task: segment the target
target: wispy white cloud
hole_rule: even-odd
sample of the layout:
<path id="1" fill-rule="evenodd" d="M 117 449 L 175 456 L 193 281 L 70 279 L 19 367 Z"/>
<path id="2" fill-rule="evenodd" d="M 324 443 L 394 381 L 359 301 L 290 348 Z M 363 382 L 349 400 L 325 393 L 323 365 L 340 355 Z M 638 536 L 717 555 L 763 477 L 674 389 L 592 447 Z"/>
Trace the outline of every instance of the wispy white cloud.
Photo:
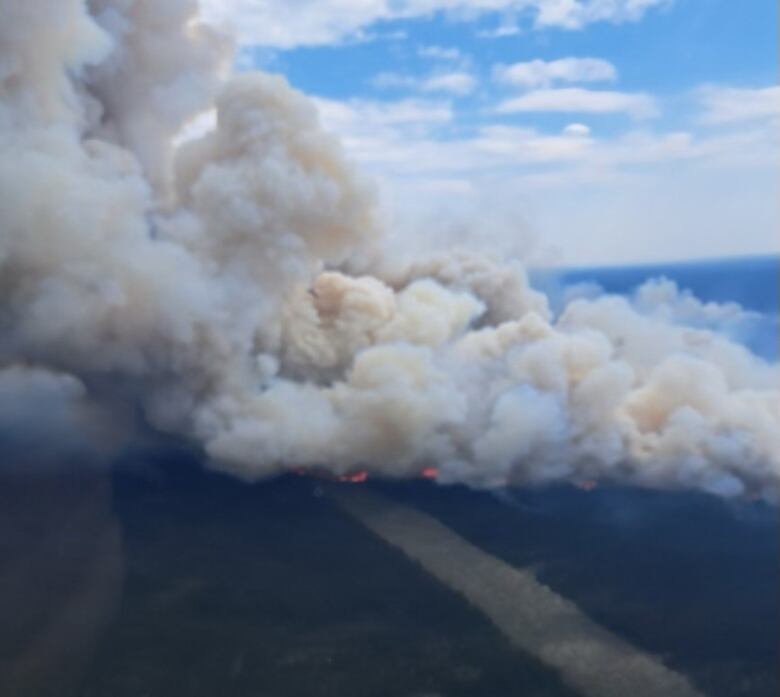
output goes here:
<path id="1" fill-rule="evenodd" d="M 542 134 L 532 129 L 488 124 L 477 128 L 471 135 L 452 137 L 450 131 L 454 123 L 454 115 L 449 105 L 441 102 L 413 100 L 390 102 L 317 100 L 322 120 L 327 128 L 337 133 L 355 158 L 370 171 L 383 177 L 414 177 L 419 182 L 431 178 L 441 181 L 455 177 L 477 180 L 486 172 L 520 167 L 524 165 L 574 161 L 583 158 L 593 143 L 585 133 Z"/>
<path id="2" fill-rule="evenodd" d="M 587 125 L 579 123 L 571 123 L 564 128 L 563 133 L 567 135 L 582 136 L 587 136 L 591 134 L 591 129 Z"/>
<path id="3" fill-rule="evenodd" d="M 457 122 L 452 106 L 445 102 L 422 100 L 381 101 L 359 100 L 340 101 L 319 99 L 317 103 L 326 127 L 340 135 L 354 156 L 372 171 L 387 176 L 460 176 L 477 180 L 487 172 L 504 171 L 522 172 L 524 168 L 540 165 L 581 163 L 593 173 L 615 171 L 624 165 L 646 164 L 701 159 L 730 148 L 739 150 L 743 147 L 733 139 L 717 138 L 702 141 L 687 131 L 660 132 L 632 131 L 607 139 L 597 139 L 586 124 L 571 123 L 557 133 L 544 133 L 535 129 L 488 122 L 477 127 L 469 134 L 452 135 Z"/>
<path id="4" fill-rule="evenodd" d="M 570 162 L 585 157 L 593 145 L 593 141 L 582 134 L 567 133 L 548 135 L 538 133 L 534 130 L 498 125 L 482 127 L 470 144 L 479 152 L 489 153 L 507 158 L 507 162 L 499 164 L 515 165 L 545 162 Z"/>
<path id="5" fill-rule="evenodd" d="M 370 43 L 384 41 L 392 42 L 403 41 L 408 38 L 408 31 L 401 29 L 390 31 L 373 31 L 360 28 L 348 37 L 344 42 L 351 44 Z"/>
<path id="6" fill-rule="evenodd" d="M 703 110 L 701 121 L 707 124 L 724 124 L 780 117 L 780 86 L 774 85 L 768 87 L 753 89 L 716 86 L 707 86 L 698 91 Z"/>
<path id="7" fill-rule="evenodd" d="M 211 22 L 231 25 L 237 32 L 242 43 L 286 49 L 306 45 L 325 45 L 338 43 L 382 20 L 427 18 L 437 12 L 445 12 L 462 20 L 494 15 L 498 17 L 531 15 L 534 26 L 579 29 L 593 22 L 622 22 L 639 20 L 650 9 L 667 4 L 673 0 L 294 0 L 199 0 L 205 16 Z"/>
<path id="8" fill-rule="evenodd" d="M 381 89 L 417 89 L 419 85 L 419 79 L 415 77 L 394 72 L 383 72 L 374 76 L 371 80 L 371 84 L 375 87 Z"/>
<path id="9" fill-rule="evenodd" d="M 418 55 L 423 58 L 427 58 L 436 60 L 451 61 L 460 61 L 463 57 L 461 50 L 455 47 L 444 47 L 436 45 L 426 45 L 418 47 Z"/>
<path id="10" fill-rule="evenodd" d="M 320 98 L 315 98 L 314 102 L 326 127 L 346 140 L 348 146 L 358 141 L 364 142 L 368 139 L 382 140 L 393 148 L 395 143 L 414 138 L 430 138 L 435 130 L 450 125 L 454 119 L 452 107 L 448 102 L 437 100 L 407 99 L 392 101 L 379 101 L 360 99 L 344 101 Z"/>
<path id="11" fill-rule="evenodd" d="M 521 33 L 520 27 L 516 24 L 503 23 L 492 29 L 482 29 L 477 32 L 477 37 L 484 39 L 495 39 L 504 38 L 517 35 Z"/>
<path id="12" fill-rule="evenodd" d="M 649 9 L 671 4 L 672 0 L 537 0 L 531 3 L 537 11 L 535 25 L 543 27 L 558 27 L 570 29 L 579 29 L 589 24 L 604 21 L 615 23 L 640 20 Z"/>
<path id="13" fill-rule="evenodd" d="M 582 58 L 568 57 L 551 61 L 537 60 L 516 63 L 511 65 L 496 65 L 493 70 L 493 78 L 498 82 L 518 87 L 527 88 L 547 87 L 555 83 L 567 82 L 572 83 L 607 82 L 617 80 L 617 70 L 610 62 L 597 58 Z"/>
<path id="14" fill-rule="evenodd" d="M 776 250 L 777 133 L 771 121 L 744 121 L 713 124 L 700 132 L 695 128 L 706 111 L 693 115 L 687 129 L 665 130 L 657 122 L 608 136 L 578 120 L 555 132 L 489 122 L 466 130 L 450 103 L 435 100 L 367 101 L 319 102 L 325 126 L 342 136 L 349 152 L 362 168 L 377 177 L 384 195 L 412 231 L 424 224 L 427 236 L 438 219 L 430 213 L 439 210 L 442 220 L 465 215 L 464 225 L 473 224 L 478 244 L 493 244 L 491 226 L 483 221 L 486 209 L 512 220 L 528 218 L 546 241 L 566 251 L 579 263 L 700 256 L 703 250 L 715 255 Z"/>
<path id="15" fill-rule="evenodd" d="M 472 74 L 465 72 L 451 72 L 428 77 L 422 83 L 422 87 L 423 91 L 432 92 L 443 92 L 461 96 L 471 93 L 475 88 L 477 83 L 476 79 Z"/>
<path id="16" fill-rule="evenodd" d="M 417 77 L 388 72 L 377 75 L 371 82 L 375 87 L 395 89 L 399 88 L 428 93 L 434 93 L 447 94 L 455 96 L 464 96 L 470 94 L 476 87 L 477 81 L 474 75 L 464 70 L 458 70 L 449 72 L 435 73 L 427 76 Z"/>
<path id="17" fill-rule="evenodd" d="M 535 90 L 500 102 L 494 111 L 500 114 L 508 114 L 534 112 L 543 113 L 548 112 L 601 114 L 614 113 L 625 113 L 634 118 L 648 118 L 658 115 L 658 108 L 652 96 L 642 93 L 635 93 L 577 88 L 544 89 Z"/>

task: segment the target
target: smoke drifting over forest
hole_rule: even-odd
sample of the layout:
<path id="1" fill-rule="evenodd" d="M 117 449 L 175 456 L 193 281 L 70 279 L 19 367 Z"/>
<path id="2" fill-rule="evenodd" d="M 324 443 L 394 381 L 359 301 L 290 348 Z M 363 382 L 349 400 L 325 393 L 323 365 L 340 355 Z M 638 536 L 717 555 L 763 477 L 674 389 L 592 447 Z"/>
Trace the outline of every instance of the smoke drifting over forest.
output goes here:
<path id="1" fill-rule="evenodd" d="M 199 22 L 195 0 L 0 0 L 0 322 L 0 436 L 18 449 L 32 448 L 40 435 L 65 441 L 98 439 L 121 405 L 137 405 L 148 425 L 202 445 L 213 466 L 252 481 L 294 468 L 412 477 L 433 466 L 440 481 L 485 486 L 560 480 L 608 480 L 652 486 L 695 488 L 726 496 L 752 495 L 775 501 L 780 467 L 780 396 L 776 367 L 711 328 L 734 317 L 735 307 L 702 303 L 665 282 L 648 283 L 635 297 L 578 297 L 554 314 L 518 260 L 449 251 L 402 264 L 383 235 L 370 184 L 351 168 L 336 140 L 321 130 L 314 106 L 279 77 L 256 72 L 230 77 L 231 40 Z M 217 115 L 214 129 L 175 148 L 176 136 L 191 119 L 213 107 Z"/>

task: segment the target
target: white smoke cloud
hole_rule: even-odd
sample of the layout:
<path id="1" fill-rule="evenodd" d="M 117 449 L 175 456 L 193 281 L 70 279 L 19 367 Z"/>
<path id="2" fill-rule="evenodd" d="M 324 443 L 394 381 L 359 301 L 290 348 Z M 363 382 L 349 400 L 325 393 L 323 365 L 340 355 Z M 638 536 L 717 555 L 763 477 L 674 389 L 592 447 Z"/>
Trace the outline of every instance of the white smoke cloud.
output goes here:
<path id="1" fill-rule="evenodd" d="M 588 477 L 666 487 L 695 487 L 723 495 L 759 495 L 775 501 L 780 462 L 780 398 L 776 369 L 714 330 L 701 316 L 715 311 L 661 287 L 644 290 L 635 300 L 611 297 L 577 298 L 555 317 L 519 262 L 454 252 L 400 264 L 398 251 L 383 241 L 370 187 L 351 169 L 336 141 L 321 130 L 315 106 L 278 77 L 258 73 L 222 78 L 229 43 L 197 22 L 195 0 L 162 4 L 146 0 L 38 0 L 24 4 L 0 0 L 0 149 L 0 275 L 3 366 L 23 364 L 52 373 L 69 372 L 87 389 L 139 404 L 152 426 L 200 442 L 214 466 L 251 480 L 292 468 L 344 473 L 360 469 L 393 477 L 416 476 L 424 468 L 437 467 L 439 479 L 485 486 Z M 171 145 L 182 124 L 209 107 L 214 97 L 216 124 L 201 137 Z"/>

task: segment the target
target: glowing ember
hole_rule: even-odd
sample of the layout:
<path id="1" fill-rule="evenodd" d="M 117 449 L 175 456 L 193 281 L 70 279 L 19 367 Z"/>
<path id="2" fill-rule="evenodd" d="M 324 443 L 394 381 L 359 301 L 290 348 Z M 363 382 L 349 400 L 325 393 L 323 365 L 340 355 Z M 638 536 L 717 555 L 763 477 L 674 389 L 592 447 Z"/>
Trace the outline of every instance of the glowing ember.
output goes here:
<path id="1" fill-rule="evenodd" d="M 583 491 L 590 492 L 597 488 L 597 482 L 592 480 L 584 480 L 582 481 L 574 482 L 574 486 Z"/>
<path id="2" fill-rule="evenodd" d="M 364 470 L 359 472 L 343 475 L 338 478 L 340 482 L 356 484 L 365 482 L 368 478 L 368 474 Z"/>
<path id="3" fill-rule="evenodd" d="M 438 478 L 438 470 L 434 467 L 426 467 L 421 470 L 420 475 L 421 478 L 429 480 L 434 480 Z"/>

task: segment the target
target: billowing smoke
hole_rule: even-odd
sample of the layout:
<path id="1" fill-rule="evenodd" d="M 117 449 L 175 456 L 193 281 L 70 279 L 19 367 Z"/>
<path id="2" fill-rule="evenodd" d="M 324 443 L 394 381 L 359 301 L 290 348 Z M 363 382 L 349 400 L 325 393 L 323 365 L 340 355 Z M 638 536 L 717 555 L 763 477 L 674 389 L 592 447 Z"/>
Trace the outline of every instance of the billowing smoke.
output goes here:
<path id="1" fill-rule="evenodd" d="M 320 129 L 314 106 L 278 77 L 258 73 L 226 78 L 231 42 L 196 21 L 196 0 L 0 0 L 0 323 L 0 387 L 24 402 L 23 381 L 33 381 L 30 400 L 39 400 L 44 387 L 80 402 L 137 404 L 151 426 L 201 443 L 214 466 L 252 480 L 289 469 L 346 473 L 361 470 L 393 477 L 415 476 L 434 467 L 440 481 L 486 486 L 555 480 L 608 480 L 663 487 L 694 487 L 726 496 L 750 495 L 775 500 L 780 466 L 780 400 L 776 368 L 712 329 L 735 308 L 702 304 L 667 284 L 649 284 L 635 298 L 576 296 L 555 314 L 518 262 L 460 252 L 394 265 L 392 248 L 384 244 L 370 187 L 350 168 L 337 142 Z M 218 117 L 212 130 L 175 148 L 176 135 L 193 117 L 214 106 Z"/>

